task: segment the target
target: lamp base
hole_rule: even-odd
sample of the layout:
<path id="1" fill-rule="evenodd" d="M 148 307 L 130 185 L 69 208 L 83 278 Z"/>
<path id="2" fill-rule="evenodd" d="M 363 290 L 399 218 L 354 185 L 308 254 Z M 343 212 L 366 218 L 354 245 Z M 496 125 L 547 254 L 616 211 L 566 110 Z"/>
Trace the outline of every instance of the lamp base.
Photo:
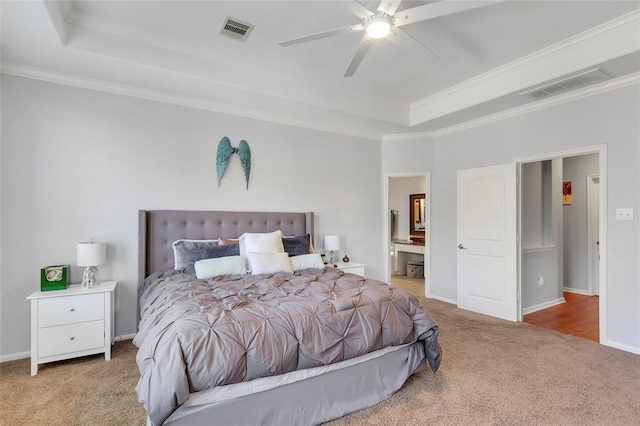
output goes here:
<path id="1" fill-rule="evenodd" d="M 335 258 L 336 252 L 337 251 L 330 251 L 330 258 L 329 263 L 332 264 L 336 263 L 337 261 L 336 256 Z"/>
<path id="2" fill-rule="evenodd" d="M 93 266 L 88 266 L 84 271 L 83 275 L 82 288 L 87 289 L 91 288 L 95 285 L 100 284 L 97 280 L 97 275 L 98 271 L 97 267 Z"/>

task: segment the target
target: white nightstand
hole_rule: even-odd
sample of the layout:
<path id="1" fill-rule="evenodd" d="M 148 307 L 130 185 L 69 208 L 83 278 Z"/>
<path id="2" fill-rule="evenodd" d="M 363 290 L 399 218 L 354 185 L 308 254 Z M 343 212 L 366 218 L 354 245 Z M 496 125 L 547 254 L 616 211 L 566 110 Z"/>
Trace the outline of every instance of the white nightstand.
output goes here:
<path id="1" fill-rule="evenodd" d="M 331 267 L 335 267 L 345 272 L 354 274 L 359 275 L 365 277 L 365 264 L 353 262 L 344 263 L 346 262 L 336 262 L 334 263 L 330 263 L 326 266 Z"/>
<path id="2" fill-rule="evenodd" d="M 87 289 L 83 289 L 80 284 L 74 284 L 63 290 L 37 291 L 26 298 L 31 301 L 31 375 L 36 375 L 39 364 L 104 352 L 107 362 L 111 357 L 111 347 L 114 337 L 114 298 L 117 281 L 106 281 Z"/>

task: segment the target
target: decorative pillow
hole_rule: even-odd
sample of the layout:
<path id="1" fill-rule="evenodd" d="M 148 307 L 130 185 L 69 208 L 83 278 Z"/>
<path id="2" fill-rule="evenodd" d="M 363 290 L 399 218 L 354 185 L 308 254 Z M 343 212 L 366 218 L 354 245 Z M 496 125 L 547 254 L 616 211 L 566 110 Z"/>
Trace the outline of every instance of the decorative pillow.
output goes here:
<path id="1" fill-rule="evenodd" d="M 283 244 L 285 252 L 289 253 L 289 256 L 296 256 L 301 255 L 308 254 L 312 253 L 310 233 L 305 235 L 295 236 L 287 236 L 283 237 Z"/>
<path id="2" fill-rule="evenodd" d="M 290 260 L 288 255 L 286 252 L 274 253 L 266 253 L 248 252 L 247 258 L 252 275 L 269 274 L 280 272 L 287 272 L 291 273 L 293 272 Z"/>
<path id="3" fill-rule="evenodd" d="M 318 253 L 308 254 L 295 256 L 290 258 L 291 263 L 293 271 L 298 271 L 300 270 L 313 268 L 314 269 L 323 269 L 325 266 L 322 259 L 321 255 Z"/>
<path id="4" fill-rule="evenodd" d="M 245 261 L 241 256 L 238 255 L 232 256 L 204 259 L 195 262 L 194 266 L 196 277 L 199 279 L 206 279 L 223 275 L 241 275 L 247 273 Z"/>
<path id="5" fill-rule="evenodd" d="M 218 245 L 226 245 L 239 244 L 239 239 L 227 239 L 218 237 Z"/>
<path id="6" fill-rule="evenodd" d="M 216 258 L 230 256 L 239 255 L 239 248 L 237 245 L 223 246 L 219 246 L 217 240 L 190 240 L 183 239 L 173 242 L 174 257 L 175 261 L 174 269 L 179 270 L 184 270 L 184 272 L 195 275 L 194 263 L 199 260 L 211 258 Z"/>
<path id="7" fill-rule="evenodd" d="M 284 252 L 284 248 L 282 240 L 282 232 L 278 230 L 270 233 L 245 233 L 239 238 L 240 250 L 240 255 L 247 258 L 249 252 L 264 253 L 275 253 Z"/>

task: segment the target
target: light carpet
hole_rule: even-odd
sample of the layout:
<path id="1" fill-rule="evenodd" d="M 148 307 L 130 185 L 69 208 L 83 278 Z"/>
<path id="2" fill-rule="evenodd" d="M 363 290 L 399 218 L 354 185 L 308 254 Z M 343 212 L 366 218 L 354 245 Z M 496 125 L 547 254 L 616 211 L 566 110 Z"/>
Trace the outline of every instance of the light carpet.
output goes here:
<path id="1" fill-rule="evenodd" d="M 452 305 L 434 300 L 423 299 L 441 328 L 440 341 L 444 351 L 441 369 L 435 374 L 425 371 L 412 376 L 401 390 L 382 403 L 328 423 L 332 426 L 357 425 L 411 425 L 434 424 L 457 425 L 640 425 L 640 356 L 603 346 L 585 339 L 561 334 L 523 323 L 513 323 L 461 310 Z M 129 340 L 114 344 L 111 362 L 99 355 L 42 365 L 37 376 L 31 378 L 29 359 L 0 363 L 0 425 L 145 425 L 144 409 L 137 403 L 134 389 L 139 376 L 135 362 L 136 349 Z"/>

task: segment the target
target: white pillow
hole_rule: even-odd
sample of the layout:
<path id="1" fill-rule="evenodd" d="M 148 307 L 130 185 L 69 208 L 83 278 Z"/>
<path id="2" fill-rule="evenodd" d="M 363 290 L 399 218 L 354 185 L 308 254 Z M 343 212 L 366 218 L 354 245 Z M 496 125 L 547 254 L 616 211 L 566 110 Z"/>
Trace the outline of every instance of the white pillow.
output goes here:
<path id="1" fill-rule="evenodd" d="M 252 275 L 269 274 L 280 272 L 287 272 L 291 273 L 293 272 L 289 258 L 288 253 L 284 252 L 278 253 L 263 253 L 249 252 L 247 258 Z"/>
<path id="2" fill-rule="evenodd" d="M 225 257 L 206 259 L 196 261 L 194 265 L 197 279 L 206 279 L 217 276 L 224 275 L 237 275 L 246 274 L 247 272 L 244 258 L 240 256 L 229 256 Z"/>
<path id="3" fill-rule="evenodd" d="M 248 253 L 252 252 L 259 253 L 279 253 L 284 252 L 284 248 L 282 240 L 282 232 L 278 230 L 270 233 L 245 233 L 239 238 L 240 250 L 240 255 L 246 258 L 248 257 Z"/>
<path id="4" fill-rule="evenodd" d="M 313 253 L 315 254 L 310 254 L 294 256 L 290 258 L 291 263 L 293 271 L 299 271 L 299 270 L 312 268 L 317 269 L 323 269 L 325 266 L 319 253 Z"/>

